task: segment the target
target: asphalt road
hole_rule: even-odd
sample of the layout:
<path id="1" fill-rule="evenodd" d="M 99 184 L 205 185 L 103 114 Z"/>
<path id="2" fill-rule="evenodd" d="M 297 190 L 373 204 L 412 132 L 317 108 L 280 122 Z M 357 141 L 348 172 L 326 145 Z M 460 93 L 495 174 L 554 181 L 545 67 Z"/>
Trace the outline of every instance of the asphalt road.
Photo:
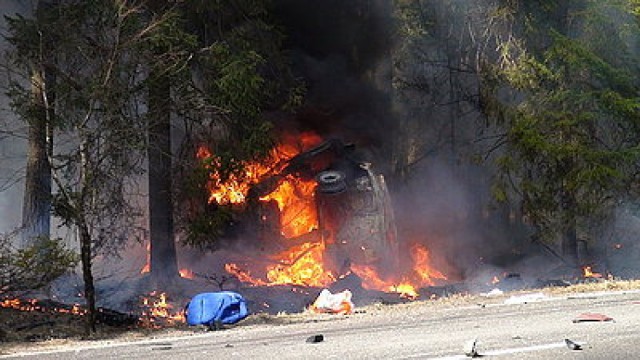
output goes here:
<path id="1" fill-rule="evenodd" d="M 503 300 L 489 304 L 468 304 L 461 306 L 418 304 L 388 306 L 369 309 L 365 312 L 343 317 L 322 316 L 305 322 L 285 325 L 261 325 L 239 326 L 227 330 L 133 342 L 100 342 L 87 345 L 60 348 L 44 352 L 28 352 L 0 357 L 0 359 L 155 359 L 415 359 L 465 359 L 464 350 L 465 344 L 477 338 L 477 351 L 483 358 L 512 359 L 640 359 L 640 292 L 603 293 L 547 298 L 522 304 L 505 304 Z M 588 312 L 606 314 L 614 321 L 573 323 L 577 315 Z M 582 350 L 570 350 L 563 341 L 567 338 L 581 344 Z M 307 343 L 306 338 L 318 334 L 324 335 L 324 341 L 317 343 Z"/>

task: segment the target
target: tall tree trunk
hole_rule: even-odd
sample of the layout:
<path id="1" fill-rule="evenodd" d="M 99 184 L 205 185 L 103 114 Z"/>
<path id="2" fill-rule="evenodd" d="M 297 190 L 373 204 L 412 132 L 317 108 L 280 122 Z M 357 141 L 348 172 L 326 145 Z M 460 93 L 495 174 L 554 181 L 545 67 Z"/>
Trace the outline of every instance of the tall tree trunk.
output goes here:
<path id="1" fill-rule="evenodd" d="M 574 195 L 567 190 L 563 190 L 562 196 L 562 207 L 563 217 L 565 221 L 564 228 L 562 233 L 561 248 L 563 258 L 567 261 L 569 265 L 576 268 L 579 264 L 578 252 L 577 229 L 575 214 L 575 204 Z"/>
<path id="2" fill-rule="evenodd" d="M 150 269 L 152 277 L 156 279 L 164 279 L 178 276 L 176 249 L 174 239 L 172 192 L 172 178 L 170 104 L 170 83 L 167 77 L 153 72 L 151 76 L 153 80 L 149 93 L 149 113 L 150 117 L 149 134 L 149 148 L 148 152 L 149 166 L 148 182 L 149 188 L 150 249 Z"/>
<path id="3" fill-rule="evenodd" d="M 96 332 L 96 298 L 94 280 L 92 273 L 92 240 L 90 232 L 85 222 L 80 222 L 78 225 L 78 234 L 81 246 L 81 263 L 83 275 L 84 289 L 84 295 L 87 309 L 86 318 L 86 332 L 88 336 Z"/>
<path id="4" fill-rule="evenodd" d="M 50 165 L 48 159 L 51 143 L 51 134 L 49 117 L 50 111 L 47 87 L 53 80 L 51 76 L 47 76 L 44 71 L 34 71 L 32 77 L 32 100 L 37 110 L 36 115 L 29 121 L 27 163 L 23 206 L 22 211 L 22 247 L 32 245 L 40 239 L 49 239 L 50 233 L 51 187 L 52 182 Z"/>
<path id="5" fill-rule="evenodd" d="M 91 232 L 87 223 L 84 207 L 87 200 L 91 201 L 91 199 L 82 198 L 76 205 L 78 212 L 76 223 L 81 252 L 81 263 L 83 276 L 84 290 L 84 294 L 87 308 L 86 319 L 86 334 L 88 336 L 96 332 L 96 300 L 94 280 L 92 273 L 92 241 Z M 87 179 L 88 156 L 88 147 L 89 139 L 85 139 L 80 147 L 81 165 L 80 181 L 83 195 L 88 196 L 92 193 L 90 185 Z"/>

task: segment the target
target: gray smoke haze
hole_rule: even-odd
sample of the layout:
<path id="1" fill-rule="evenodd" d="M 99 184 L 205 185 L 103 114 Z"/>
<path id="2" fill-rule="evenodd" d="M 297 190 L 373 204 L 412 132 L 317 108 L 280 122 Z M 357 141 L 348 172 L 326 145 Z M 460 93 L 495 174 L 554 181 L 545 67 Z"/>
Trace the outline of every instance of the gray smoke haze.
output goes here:
<path id="1" fill-rule="evenodd" d="M 20 226 L 21 216 L 24 170 L 26 163 L 26 129 L 9 108 L 9 100 L 5 94 L 7 87 L 7 80 L 4 73 L 0 77 L 0 233 L 9 233 Z M 4 16 L 12 16 L 19 14 L 29 17 L 34 1 L 8 0 L 2 1 L 0 23 L 0 32 L 3 36 L 0 39 L 0 57 L 4 57 L 7 48 L 7 44 L 4 35 L 7 30 L 6 23 Z"/>

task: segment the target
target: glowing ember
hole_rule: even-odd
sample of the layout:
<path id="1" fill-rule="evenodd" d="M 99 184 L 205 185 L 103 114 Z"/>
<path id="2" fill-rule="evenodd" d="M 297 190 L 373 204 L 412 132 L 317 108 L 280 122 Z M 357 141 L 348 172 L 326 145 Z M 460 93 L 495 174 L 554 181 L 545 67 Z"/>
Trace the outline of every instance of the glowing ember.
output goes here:
<path id="1" fill-rule="evenodd" d="M 190 279 L 194 279 L 195 278 L 195 274 L 190 270 L 186 268 L 184 268 L 179 270 L 179 273 L 182 278 Z"/>
<path id="2" fill-rule="evenodd" d="M 82 315 L 86 314 L 86 310 L 81 308 L 79 304 L 75 304 L 71 306 L 60 303 L 54 303 L 43 305 L 36 299 L 21 300 L 16 298 L 10 298 L 0 301 L 0 307 L 5 308 L 9 308 L 21 311 L 29 312 L 33 311 L 55 313 L 61 313 L 78 315 Z"/>
<path id="3" fill-rule="evenodd" d="M 583 276 L 586 278 L 602 278 L 602 274 L 598 273 L 594 273 L 591 266 L 586 266 L 584 267 L 583 268 Z"/>
<path id="4" fill-rule="evenodd" d="M 149 273 L 150 271 L 150 266 L 151 258 L 150 260 L 151 255 L 150 242 L 149 242 L 146 247 L 146 262 L 144 266 L 141 270 L 140 273 L 142 274 Z"/>

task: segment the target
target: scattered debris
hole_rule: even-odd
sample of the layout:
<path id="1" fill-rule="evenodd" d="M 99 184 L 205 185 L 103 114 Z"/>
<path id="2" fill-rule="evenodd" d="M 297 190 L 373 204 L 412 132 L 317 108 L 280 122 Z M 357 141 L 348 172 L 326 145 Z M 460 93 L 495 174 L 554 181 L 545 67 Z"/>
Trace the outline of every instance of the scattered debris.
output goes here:
<path id="1" fill-rule="evenodd" d="M 351 302 L 352 295 L 351 291 L 345 290 L 339 293 L 333 294 L 328 289 L 323 289 L 316 300 L 309 308 L 312 312 L 321 313 L 346 314 L 353 314 L 354 305 L 352 301 Z"/>
<path id="2" fill-rule="evenodd" d="M 546 280 L 538 279 L 533 286 L 535 288 L 556 287 L 568 287 L 573 285 L 571 282 L 563 279 L 556 279 Z"/>
<path id="3" fill-rule="evenodd" d="M 155 343 L 151 348 L 151 350 L 170 350 L 173 348 L 173 344 L 171 343 Z"/>
<path id="4" fill-rule="evenodd" d="M 579 315 L 573 320 L 574 323 L 585 322 L 598 322 L 613 321 L 613 318 L 603 314 L 593 313 L 583 313 Z"/>
<path id="5" fill-rule="evenodd" d="M 151 350 L 171 350 L 172 348 L 172 346 L 161 346 L 157 347 L 152 347 Z"/>
<path id="6" fill-rule="evenodd" d="M 472 358 L 480 356 L 479 355 L 477 349 L 478 342 L 476 337 L 474 339 L 467 342 L 464 347 L 464 351 L 465 355 Z"/>
<path id="7" fill-rule="evenodd" d="M 525 304 L 531 302 L 541 301 L 546 299 L 548 298 L 545 294 L 541 293 L 528 293 L 530 294 L 514 295 L 510 297 L 511 298 L 505 300 L 504 304 Z"/>
<path id="8" fill-rule="evenodd" d="M 318 335 L 314 335 L 307 338 L 306 341 L 308 343 L 318 343 L 324 341 L 324 336 L 321 334 L 316 334 Z"/>
<path id="9" fill-rule="evenodd" d="M 570 350 L 582 350 L 582 346 L 579 344 L 569 339 L 564 339 L 565 342 L 567 346 Z"/>

